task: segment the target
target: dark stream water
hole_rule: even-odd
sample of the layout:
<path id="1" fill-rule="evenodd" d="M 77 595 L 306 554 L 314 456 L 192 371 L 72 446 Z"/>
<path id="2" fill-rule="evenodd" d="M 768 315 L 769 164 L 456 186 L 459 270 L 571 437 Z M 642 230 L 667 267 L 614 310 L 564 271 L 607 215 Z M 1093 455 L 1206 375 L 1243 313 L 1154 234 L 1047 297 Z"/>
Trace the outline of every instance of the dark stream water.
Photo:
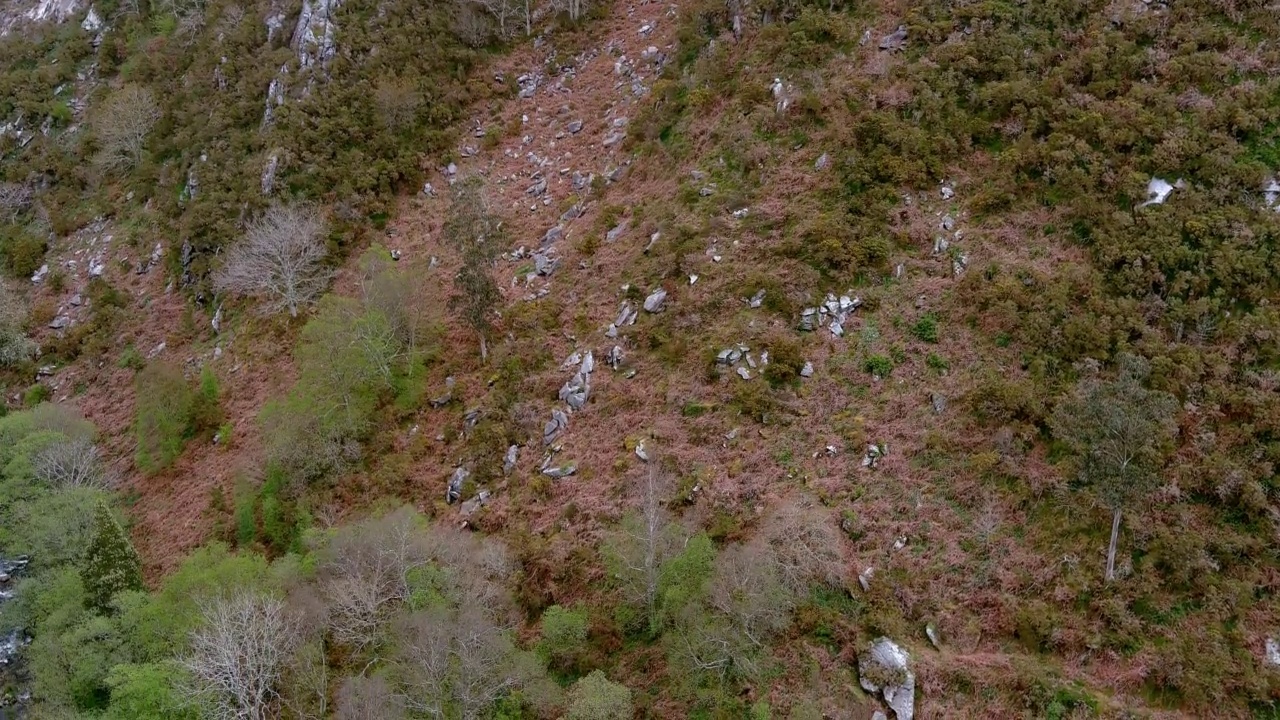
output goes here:
<path id="1" fill-rule="evenodd" d="M 0 720 L 14 720 L 23 717 L 26 706 L 30 699 L 29 677 L 23 662 L 22 651 L 30 642 L 30 638 L 22 628 L 0 630 Z M 18 578 L 28 566 L 30 560 L 25 555 L 12 558 L 0 557 L 0 607 L 13 599 Z"/>

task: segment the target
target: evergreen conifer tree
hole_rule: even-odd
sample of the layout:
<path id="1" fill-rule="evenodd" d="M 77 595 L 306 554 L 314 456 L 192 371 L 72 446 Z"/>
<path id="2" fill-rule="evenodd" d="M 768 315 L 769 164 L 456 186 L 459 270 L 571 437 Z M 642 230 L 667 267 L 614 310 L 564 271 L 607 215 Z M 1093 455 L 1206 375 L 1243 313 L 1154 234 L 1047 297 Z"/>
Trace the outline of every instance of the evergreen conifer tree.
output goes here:
<path id="1" fill-rule="evenodd" d="M 141 565 L 139 555 L 131 543 L 124 529 L 116 519 L 104 500 L 98 500 L 95 511 L 94 534 L 87 550 L 81 572 L 81 576 L 88 602 L 93 607 L 103 611 L 109 608 L 111 599 L 122 590 L 142 590 Z"/>

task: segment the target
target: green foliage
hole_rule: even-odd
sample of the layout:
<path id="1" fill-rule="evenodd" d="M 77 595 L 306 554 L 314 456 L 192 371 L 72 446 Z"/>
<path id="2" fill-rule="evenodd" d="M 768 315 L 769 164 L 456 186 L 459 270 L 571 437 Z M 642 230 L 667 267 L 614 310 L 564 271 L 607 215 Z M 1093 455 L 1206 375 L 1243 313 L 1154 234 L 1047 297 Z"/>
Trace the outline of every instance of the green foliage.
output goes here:
<path id="1" fill-rule="evenodd" d="M 930 343 L 938 343 L 938 321 L 936 316 L 932 313 L 926 313 L 912 326 L 911 331 L 912 335 L 922 341 Z"/>
<path id="2" fill-rule="evenodd" d="M 806 363 L 799 344 L 791 340 L 780 339 L 771 343 L 768 350 L 769 354 L 769 364 L 764 367 L 763 375 L 770 385 L 775 388 L 797 384 L 801 378 L 800 373 Z"/>
<path id="3" fill-rule="evenodd" d="M 659 596 L 665 613 L 672 615 L 679 612 L 689 604 L 700 600 L 706 592 L 706 585 L 712 575 L 716 554 L 715 546 L 706 534 L 698 534 L 689 539 L 682 551 L 663 564 L 659 573 Z"/>
<path id="4" fill-rule="evenodd" d="M 588 615 L 586 609 L 572 609 L 553 604 L 542 613 L 542 637 L 539 647 L 539 651 L 547 661 L 562 665 L 572 662 L 577 654 L 581 652 L 587 640 L 589 625 Z"/>
<path id="5" fill-rule="evenodd" d="M 11 225 L 0 225 L 0 260 L 11 275 L 17 278 L 29 278 L 42 266 L 47 244 L 36 232 L 23 227 Z"/>
<path id="6" fill-rule="evenodd" d="M 121 663 L 112 667 L 104 679 L 110 692 L 110 704 L 103 716 L 103 720 L 198 720 L 198 713 L 176 688 L 177 682 L 184 672 L 178 663 L 170 661 L 156 663 L 136 664 Z"/>
<path id="7" fill-rule="evenodd" d="M 1123 507 L 1139 498 L 1158 481 L 1158 472 L 1176 427 L 1177 401 L 1172 395 L 1143 387 L 1150 373 L 1150 364 L 1141 358 L 1122 354 L 1115 379 L 1090 378 L 1081 381 L 1075 393 L 1059 403 L 1050 422 L 1055 435 L 1071 448 L 1077 460 L 1078 477 L 1083 484 L 1092 487 L 1104 505 L 1112 509 Z"/>
<path id="8" fill-rule="evenodd" d="M 32 408 L 45 402 L 51 397 L 52 392 L 45 384 L 36 383 L 29 387 L 23 395 L 23 406 L 27 408 Z"/>
<path id="9" fill-rule="evenodd" d="M 256 511 L 257 507 L 257 495 L 253 488 L 246 483 L 241 483 L 236 485 L 234 500 L 235 541 L 238 547 L 246 547 L 253 543 L 258 534 Z"/>
<path id="10" fill-rule="evenodd" d="M 0 369 L 15 367 L 29 360 L 36 352 L 36 344 L 27 337 L 24 326 L 27 320 L 27 309 L 18 295 L 5 280 L 0 279 Z"/>
<path id="11" fill-rule="evenodd" d="M 170 465 L 181 453 L 186 441 L 191 435 L 196 396 L 180 369 L 165 362 L 152 362 L 135 377 L 136 405 L 135 428 L 138 442 L 135 460 L 139 468 L 146 472 L 154 473 Z"/>
<path id="12" fill-rule="evenodd" d="M 456 295 L 450 301 L 451 306 L 460 311 L 463 319 L 480 336 L 482 356 L 487 353 L 486 344 L 492 325 L 492 315 L 502 296 L 491 274 L 491 266 L 507 244 L 500 220 L 490 211 L 480 177 L 473 177 L 455 183 L 448 216 L 443 227 L 443 237 L 461 256 L 462 266 L 455 278 Z"/>
<path id="13" fill-rule="evenodd" d="M 198 388 L 192 399 L 191 415 L 188 425 L 187 433 L 192 436 L 205 435 L 210 434 L 222 424 L 224 415 L 220 402 L 220 391 L 218 381 L 210 366 L 207 365 L 201 369 Z"/>
<path id="14" fill-rule="evenodd" d="M 104 501 L 98 500 L 95 510 L 93 536 L 86 551 L 81 571 L 81 575 L 88 605 L 101 612 L 107 611 L 115 595 L 125 590 L 142 590 L 141 561 L 127 534 Z"/>
<path id="15" fill-rule="evenodd" d="M 117 361 L 117 366 L 124 369 L 129 369 L 137 372 L 142 370 L 146 365 L 146 360 L 138 349 L 134 345 L 130 344 L 125 347 Z"/>
<path id="16" fill-rule="evenodd" d="M 577 681 L 570 691 L 568 712 L 565 716 L 565 720 L 616 720 L 632 717 L 633 709 L 630 689 L 623 685 L 610 681 L 603 672 L 597 669 Z"/>
<path id="17" fill-rule="evenodd" d="M 405 358 L 402 347 L 385 315 L 376 310 L 364 309 L 358 301 L 328 296 L 320 301 L 316 315 L 305 325 L 296 355 L 301 370 L 298 382 L 284 399 L 268 402 L 260 416 L 265 436 L 269 462 L 302 481 L 316 480 L 359 457 L 358 441 L 366 435 L 382 393 L 393 388 L 395 376 Z"/>
<path id="18" fill-rule="evenodd" d="M 866 372 L 880 378 L 888 377 L 892 371 L 894 366 L 894 362 L 890 357 L 880 354 L 871 354 L 864 360 L 863 367 Z"/>

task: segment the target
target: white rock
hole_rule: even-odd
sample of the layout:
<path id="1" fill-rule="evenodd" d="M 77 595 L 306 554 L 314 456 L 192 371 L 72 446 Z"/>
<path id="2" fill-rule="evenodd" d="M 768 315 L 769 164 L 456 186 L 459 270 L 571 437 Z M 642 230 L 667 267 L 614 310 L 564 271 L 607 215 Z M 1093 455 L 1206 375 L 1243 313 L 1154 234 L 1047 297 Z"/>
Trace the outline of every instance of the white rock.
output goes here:
<path id="1" fill-rule="evenodd" d="M 880 637 L 872 645 L 870 649 L 858 657 L 859 682 L 863 689 L 872 694 L 881 694 L 898 720 L 912 720 L 914 713 L 914 701 L 915 677 L 909 667 L 910 657 L 908 653 L 888 638 Z M 880 685 L 880 677 L 892 676 L 893 680 Z"/>
<path id="2" fill-rule="evenodd" d="M 1144 202 L 1140 203 L 1138 207 L 1144 207 L 1155 204 L 1163 204 L 1168 198 L 1174 189 L 1185 187 L 1185 183 L 1181 178 L 1172 184 L 1162 178 L 1152 177 L 1147 186 L 1148 199 Z"/>
<path id="3" fill-rule="evenodd" d="M 1274 638 L 1267 638 L 1265 642 L 1265 653 L 1264 657 L 1266 663 L 1273 666 L 1280 667 L 1280 643 Z"/>

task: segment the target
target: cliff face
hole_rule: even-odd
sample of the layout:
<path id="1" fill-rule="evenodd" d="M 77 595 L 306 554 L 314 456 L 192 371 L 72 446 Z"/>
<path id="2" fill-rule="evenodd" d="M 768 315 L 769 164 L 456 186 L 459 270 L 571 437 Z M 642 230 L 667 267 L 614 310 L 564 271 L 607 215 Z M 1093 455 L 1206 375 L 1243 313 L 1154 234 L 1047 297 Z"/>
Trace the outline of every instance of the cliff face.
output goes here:
<path id="1" fill-rule="evenodd" d="M 82 9 L 85 4 L 80 0 L 11 0 L 0 7 L 0 36 L 16 31 L 20 31 L 23 26 L 33 23 L 61 23 L 69 19 Z"/>

